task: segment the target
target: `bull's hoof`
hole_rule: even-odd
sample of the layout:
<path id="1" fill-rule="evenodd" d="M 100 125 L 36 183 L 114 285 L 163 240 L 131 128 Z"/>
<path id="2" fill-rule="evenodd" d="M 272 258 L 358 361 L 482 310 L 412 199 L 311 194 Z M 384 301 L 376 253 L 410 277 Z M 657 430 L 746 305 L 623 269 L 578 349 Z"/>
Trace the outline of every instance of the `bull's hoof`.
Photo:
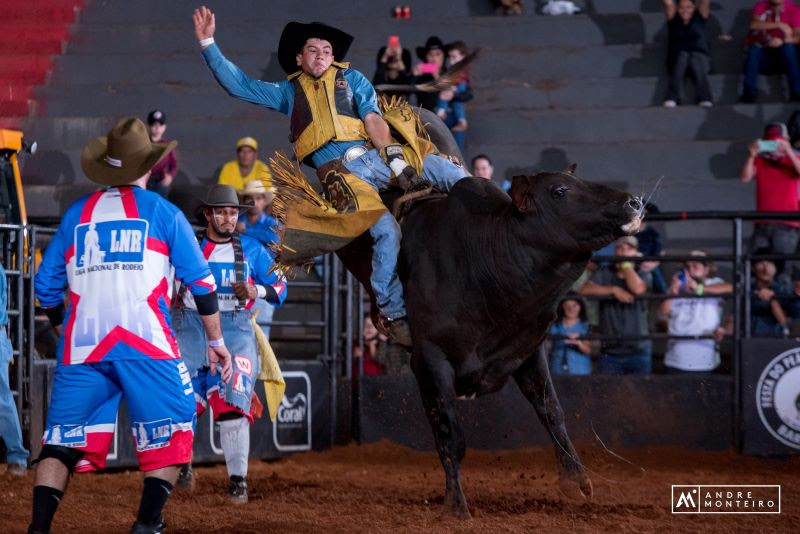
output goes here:
<path id="1" fill-rule="evenodd" d="M 445 497 L 442 515 L 446 517 L 456 518 L 462 520 L 471 519 L 471 514 L 462 491 L 460 495 L 446 495 Z"/>
<path id="2" fill-rule="evenodd" d="M 572 475 L 561 475 L 559 478 L 559 491 L 566 497 L 572 500 L 583 502 L 591 502 L 593 494 L 593 489 L 591 481 L 585 473 L 579 473 Z"/>
<path id="3" fill-rule="evenodd" d="M 442 510 L 442 518 L 453 518 L 461 520 L 466 520 L 471 519 L 471 514 L 467 505 L 465 504 L 462 506 L 448 506 L 446 503 Z"/>

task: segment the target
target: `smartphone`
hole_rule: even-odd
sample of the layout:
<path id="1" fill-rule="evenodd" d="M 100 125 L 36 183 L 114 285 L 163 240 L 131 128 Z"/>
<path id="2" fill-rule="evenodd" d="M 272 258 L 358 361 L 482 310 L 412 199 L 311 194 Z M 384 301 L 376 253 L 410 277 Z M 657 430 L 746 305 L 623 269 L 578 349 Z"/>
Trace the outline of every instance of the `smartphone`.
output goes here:
<path id="1" fill-rule="evenodd" d="M 758 149 L 758 153 L 771 153 L 776 151 L 778 147 L 778 140 L 765 140 L 761 139 L 757 141 Z"/>
<path id="2" fill-rule="evenodd" d="M 680 287 L 681 289 L 685 287 L 687 282 L 687 274 L 686 270 L 680 270 L 677 276 L 677 279 L 681 282 Z"/>
<path id="3" fill-rule="evenodd" d="M 430 63 L 421 63 L 420 66 L 420 72 L 423 74 L 434 74 L 438 72 L 440 68 L 436 64 Z"/>
<path id="4" fill-rule="evenodd" d="M 390 35 L 388 38 L 387 48 L 398 48 L 400 47 L 400 43 L 399 36 L 395 35 Z"/>

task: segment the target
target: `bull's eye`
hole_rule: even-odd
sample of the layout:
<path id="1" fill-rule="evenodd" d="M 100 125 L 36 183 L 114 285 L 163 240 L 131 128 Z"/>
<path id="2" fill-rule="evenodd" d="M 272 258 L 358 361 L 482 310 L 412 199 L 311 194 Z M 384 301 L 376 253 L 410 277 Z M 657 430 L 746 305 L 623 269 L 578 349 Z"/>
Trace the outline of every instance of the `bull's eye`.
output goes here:
<path id="1" fill-rule="evenodd" d="M 564 197 L 566 193 L 569 189 L 569 187 L 565 186 L 554 186 L 551 190 L 551 192 L 552 196 L 556 198 L 560 198 Z"/>

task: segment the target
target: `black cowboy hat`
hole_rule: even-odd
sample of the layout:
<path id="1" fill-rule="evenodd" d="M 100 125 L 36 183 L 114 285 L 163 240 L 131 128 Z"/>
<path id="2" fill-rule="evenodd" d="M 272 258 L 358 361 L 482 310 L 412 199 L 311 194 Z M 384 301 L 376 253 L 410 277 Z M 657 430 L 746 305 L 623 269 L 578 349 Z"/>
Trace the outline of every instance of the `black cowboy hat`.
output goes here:
<path id="1" fill-rule="evenodd" d="M 241 211 L 248 210 L 253 206 L 248 204 L 240 204 L 236 190 L 232 186 L 220 184 L 216 184 L 209 189 L 205 200 L 198 199 L 199 205 L 195 208 L 194 213 L 196 220 L 205 226 L 207 222 L 203 213 L 206 208 L 231 207 L 239 209 Z"/>
<path id="2" fill-rule="evenodd" d="M 286 25 L 280 37 L 278 49 L 278 62 L 287 74 L 292 74 L 300 69 L 297 65 L 296 57 L 308 39 L 313 38 L 323 39 L 331 43 L 334 61 L 342 61 L 346 55 L 354 37 L 336 28 L 319 22 L 303 23 L 292 21 Z"/>
<path id="3" fill-rule="evenodd" d="M 175 140 L 165 144 L 151 142 L 146 127 L 142 121 L 133 117 L 127 117 L 118 120 L 116 124 L 106 135 L 90 140 L 83 150 L 81 156 L 81 166 L 86 176 L 95 183 L 106 186 L 118 186 L 130 183 L 143 176 L 176 147 L 177 143 Z"/>
<path id="4" fill-rule="evenodd" d="M 423 47 L 416 47 L 416 53 L 418 58 L 422 61 L 426 61 L 426 56 L 428 51 L 432 49 L 440 49 L 444 52 L 445 47 L 443 42 L 439 38 L 435 36 L 430 36 Z"/>

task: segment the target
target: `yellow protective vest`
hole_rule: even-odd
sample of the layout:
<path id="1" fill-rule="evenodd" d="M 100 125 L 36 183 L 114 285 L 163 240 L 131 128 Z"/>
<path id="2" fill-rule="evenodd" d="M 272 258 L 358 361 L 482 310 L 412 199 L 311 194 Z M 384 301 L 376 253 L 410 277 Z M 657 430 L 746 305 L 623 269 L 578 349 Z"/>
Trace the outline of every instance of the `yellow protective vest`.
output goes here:
<path id="1" fill-rule="evenodd" d="M 288 76 L 295 89 L 294 104 L 290 121 L 291 141 L 294 145 L 297 161 L 303 161 L 315 151 L 330 141 L 344 141 L 369 140 L 363 122 L 359 117 L 357 106 L 353 96 L 353 92 L 343 74 L 344 69 L 349 68 L 349 63 L 333 62 L 331 66 L 320 78 L 316 79 L 301 71 Z"/>

